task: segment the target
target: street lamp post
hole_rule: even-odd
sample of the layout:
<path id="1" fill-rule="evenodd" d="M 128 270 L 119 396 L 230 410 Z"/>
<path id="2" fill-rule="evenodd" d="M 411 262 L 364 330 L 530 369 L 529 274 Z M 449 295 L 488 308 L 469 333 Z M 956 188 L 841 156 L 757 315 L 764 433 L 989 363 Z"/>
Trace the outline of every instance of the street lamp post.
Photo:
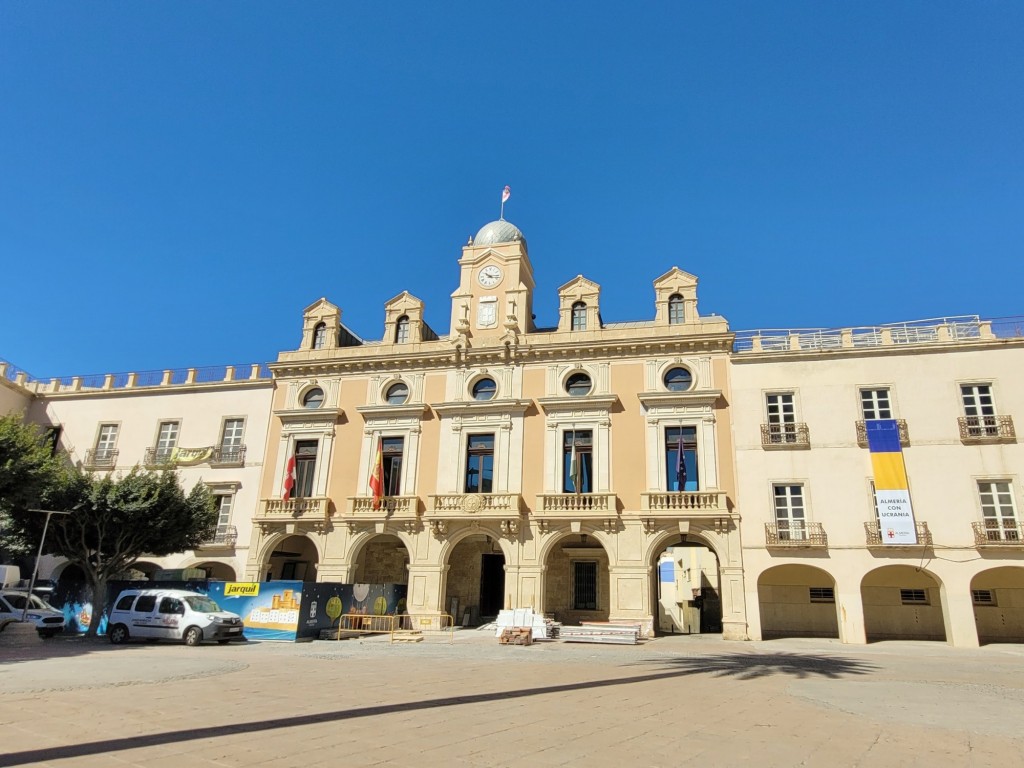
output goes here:
<path id="1" fill-rule="evenodd" d="M 37 576 L 39 560 L 41 557 L 50 518 L 53 514 L 62 515 L 66 515 L 71 514 L 70 511 L 65 511 L 34 509 L 29 509 L 30 512 L 42 513 L 46 515 L 43 531 L 40 540 L 36 558 L 33 567 L 29 586 L 21 621 L 25 623 Z"/>

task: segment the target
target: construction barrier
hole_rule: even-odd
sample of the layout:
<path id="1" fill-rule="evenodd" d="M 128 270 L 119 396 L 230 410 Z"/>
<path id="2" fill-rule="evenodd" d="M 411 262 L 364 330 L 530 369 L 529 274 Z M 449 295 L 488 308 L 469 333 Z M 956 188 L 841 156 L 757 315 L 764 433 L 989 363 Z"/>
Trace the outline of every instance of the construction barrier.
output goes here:
<path id="1" fill-rule="evenodd" d="M 393 632 L 400 616 L 387 615 L 343 614 L 338 621 L 337 640 L 347 636 L 367 634 L 388 634 Z"/>
<path id="2" fill-rule="evenodd" d="M 450 614 L 402 614 L 393 617 L 395 621 L 391 636 L 391 641 L 420 641 L 429 637 L 446 639 L 449 644 L 454 642 L 455 621 Z"/>

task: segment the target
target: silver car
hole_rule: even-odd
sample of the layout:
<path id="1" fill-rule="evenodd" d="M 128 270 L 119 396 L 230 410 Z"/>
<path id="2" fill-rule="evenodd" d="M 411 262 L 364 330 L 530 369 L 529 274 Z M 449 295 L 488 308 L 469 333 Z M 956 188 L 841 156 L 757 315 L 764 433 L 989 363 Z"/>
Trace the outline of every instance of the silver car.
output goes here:
<path id="1" fill-rule="evenodd" d="M 43 599 L 33 594 L 22 591 L 6 590 L 0 593 L 0 620 L 7 619 L 21 620 L 27 603 L 28 608 L 26 618 L 34 624 L 40 636 L 45 638 L 54 636 L 62 631 L 65 619 L 63 613 L 57 610 Z"/>

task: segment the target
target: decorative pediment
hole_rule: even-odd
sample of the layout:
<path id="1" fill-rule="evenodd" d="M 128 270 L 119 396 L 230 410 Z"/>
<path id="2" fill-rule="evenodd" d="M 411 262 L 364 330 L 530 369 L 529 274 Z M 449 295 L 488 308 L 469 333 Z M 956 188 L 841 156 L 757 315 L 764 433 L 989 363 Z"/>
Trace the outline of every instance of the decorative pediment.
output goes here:
<path id="1" fill-rule="evenodd" d="M 423 319 L 424 309 L 424 302 L 411 294 L 407 290 L 385 302 L 385 322 L 384 335 L 382 341 L 386 343 L 406 343 L 436 340 L 438 336 L 425 323 Z"/>
<path id="2" fill-rule="evenodd" d="M 590 331 L 599 330 L 601 326 L 600 310 L 599 305 L 600 285 L 579 275 L 559 288 L 559 331 Z M 577 313 L 576 323 L 573 322 L 575 307 L 578 312 L 582 311 L 583 320 Z"/>
<path id="3" fill-rule="evenodd" d="M 325 298 L 321 298 L 303 310 L 303 333 L 300 349 L 304 350 L 321 349 L 330 349 L 338 347 L 339 332 L 341 325 L 341 309 Z"/>
<path id="4" fill-rule="evenodd" d="M 653 282 L 656 297 L 655 325 L 680 325 L 697 323 L 699 319 L 697 308 L 697 277 L 674 266 Z"/>

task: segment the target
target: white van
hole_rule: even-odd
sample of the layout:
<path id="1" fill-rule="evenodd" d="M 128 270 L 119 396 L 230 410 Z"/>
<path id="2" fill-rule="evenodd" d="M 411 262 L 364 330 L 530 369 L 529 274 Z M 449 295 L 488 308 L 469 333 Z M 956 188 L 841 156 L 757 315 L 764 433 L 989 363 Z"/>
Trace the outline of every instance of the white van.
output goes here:
<path id="1" fill-rule="evenodd" d="M 220 609 L 216 602 L 204 595 L 183 590 L 167 589 L 122 590 L 116 601 L 108 619 L 107 634 L 112 644 L 121 644 L 132 638 L 149 639 L 183 640 L 186 645 L 194 646 L 205 640 L 215 640 L 221 644 L 243 639 L 244 623 L 238 615 Z"/>

